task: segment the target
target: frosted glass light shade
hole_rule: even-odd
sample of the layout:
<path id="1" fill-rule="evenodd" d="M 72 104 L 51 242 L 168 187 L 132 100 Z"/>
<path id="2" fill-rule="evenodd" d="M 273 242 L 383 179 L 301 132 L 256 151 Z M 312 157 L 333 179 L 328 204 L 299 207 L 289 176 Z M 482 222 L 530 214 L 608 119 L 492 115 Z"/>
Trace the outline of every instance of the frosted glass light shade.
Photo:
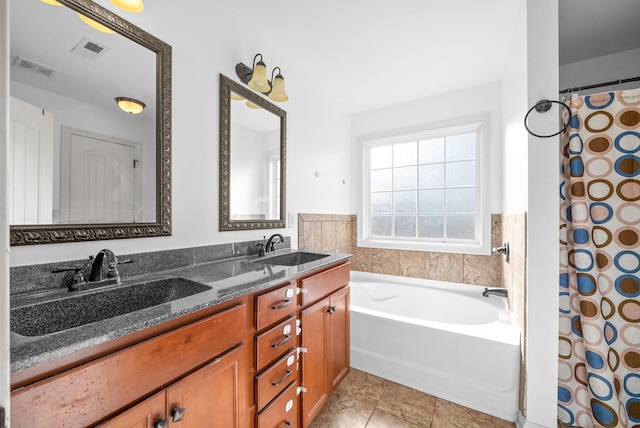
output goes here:
<path id="1" fill-rule="evenodd" d="M 82 14 L 77 12 L 78 17 L 84 22 L 88 25 L 97 30 L 108 34 L 115 34 L 115 31 L 89 18 Z"/>
<path id="2" fill-rule="evenodd" d="M 131 98 L 123 97 L 116 97 L 115 100 L 120 108 L 124 111 L 131 114 L 137 114 L 142 112 L 146 106 L 143 102 Z"/>
<path id="3" fill-rule="evenodd" d="M 231 91 L 230 94 L 231 101 L 232 100 L 243 100 L 244 98 L 235 92 Z"/>
<path id="4" fill-rule="evenodd" d="M 246 104 L 247 107 L 254 109 L 261 109 L 262 107 L 250 101 L 247 101 Z"/>
<path id="5" fill-rule="evenodd" d="M 62 4 L 55 0 L 40 0 L 44 3 L 55 6 L 62 6 Z"/>
<path id="6" fill-rule="evenodd" d="M 280 73 L 274 79 L 272 83 L 272 91 L 268 96 L 271 100 L 279 102 L 283 102 L 289 99 L 288 95 L 286 94 L 284 78 Z"/>
<path id="7" fill-rule="evenodd" d="M 128 12 L 134 13 L 138 13 L 144 11 L 144 5 L 142 0 L 110 0 L 111 3 L 124 10 Z"/>
<path id="8" fill-rule="evenodd" d="M 259 92 L 264 93 L 268 92 L 271 88 L 268 82 L 267 75 L 267 71 L 265 63 L 259 60 L 254 67 L 252 77 L 248 84 L 249 87 Z"/>

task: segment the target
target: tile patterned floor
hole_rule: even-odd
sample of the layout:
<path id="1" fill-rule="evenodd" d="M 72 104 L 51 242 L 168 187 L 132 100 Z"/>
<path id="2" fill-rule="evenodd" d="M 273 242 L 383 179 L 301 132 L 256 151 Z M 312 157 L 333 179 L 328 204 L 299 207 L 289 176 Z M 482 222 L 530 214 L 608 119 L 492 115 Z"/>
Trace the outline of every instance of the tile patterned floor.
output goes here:
<path id="1" fill-rule="evenodd" d="M 350 373 L 330 398 L 328 402 L 312 423 L 309 428 L 507 428 L 514 428 L 515 424 L 418 391 L 352 368 Z"/>

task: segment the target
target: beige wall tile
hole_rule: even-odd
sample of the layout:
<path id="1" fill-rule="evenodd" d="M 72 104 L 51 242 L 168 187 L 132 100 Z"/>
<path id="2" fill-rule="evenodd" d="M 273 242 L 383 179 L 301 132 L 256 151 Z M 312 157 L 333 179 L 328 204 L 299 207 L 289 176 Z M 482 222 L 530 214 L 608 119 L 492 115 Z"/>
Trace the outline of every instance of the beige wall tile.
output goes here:
<path id="1" fill-rule="evenodd" d="M 322 221 L 321 224 L 321 251 L 336 252 L 337 245 L 336 244 L 336 221 Z"/>
<path id="2" fill-rule="evenodd" d="M 430 279 L 451 282 L 457 282 L 459 283 L 463 281 L 463 254 L 439 253 L 430 253 Z"/>
<path id="3" fill-rule="evenodd" d="M 399 251 L 386 249 L 372 248 L 373 264 L 373 273 L 379 273 L 399 276 L 401 274 L 400 263 L 400 258 Z"/>
<path id="4" fill-rule="evenodd" d="M 430 253 L 417 251 L 399 251 L 400 275 L 405 277 L 422 278 L 428 278 L 430 273 Z"/>

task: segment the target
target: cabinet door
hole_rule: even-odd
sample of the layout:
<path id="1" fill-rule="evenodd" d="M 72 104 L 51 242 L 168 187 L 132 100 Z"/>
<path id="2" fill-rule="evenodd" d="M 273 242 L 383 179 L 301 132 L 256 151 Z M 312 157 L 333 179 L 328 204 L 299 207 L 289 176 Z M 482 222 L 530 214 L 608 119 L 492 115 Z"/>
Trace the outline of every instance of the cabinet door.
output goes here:
<path id="1" fill-rule="evenodd" d="M 329 342 L 328 357 L 328 373 L 331 383 L 331 390 L 335 389 L 342 380 L 348 374 L 350 366 L 350 343 L 349 290 L 348 286 L 330 295 L 329 310 L 329 334 L 328 338 Z"/>
<path id="2" fill-rule="evenodd" d="M 98 426 L 101 428 L 154 428 L 154 424 L 165 418 L 166 403 L 165 398 L 166 396 L 165 391 L 161 391 L 104 423 Z"/>
<path id="3" fill-rule="evenodd" d="M 246 400 L 245 347 L 242 345 L 208 364 L 191 374 L 167 387 L 167 416 L 171 422 L 170 428 L 231 428 L 235 427 L 242 428 L 246 427 Z M 173 411 L 178 408 L 185 408 L 183 420 L 174 422 L 172 417 Z"/>
<path id="4" fill-rule="evenodd" d="M 301 311 L 302 347 L 307 349 L 301 355 L 302 386 L 307 390 L 302 393 L 301 406 L 302 427 L 307 427 L 320 410 L 327 400 L 330 389 L 329 380 L 327 373 L 327 348 L 329 299 L 328 297 Z"/>

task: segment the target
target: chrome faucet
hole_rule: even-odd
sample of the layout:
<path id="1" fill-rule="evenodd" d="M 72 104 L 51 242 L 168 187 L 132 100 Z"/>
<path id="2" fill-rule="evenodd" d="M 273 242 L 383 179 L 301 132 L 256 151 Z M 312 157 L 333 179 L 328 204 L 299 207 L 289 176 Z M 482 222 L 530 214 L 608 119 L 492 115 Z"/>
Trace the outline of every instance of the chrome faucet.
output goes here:
<path id="1" fill-rule="evenodd" d="M 265 252 L 268 253 L 268 252 L 275 251 L 275 243 L 284 243 L 285 239 L 284 238 L 281 234 L 276 233 L 276 234 L 271 235 L 268 239 L 265 245 Z M 280 239 L 276 242 L 274 242 L 274 238 L 276 238 Z"/>
<path id="2" fill-rule="evenodd" d="M 489 295 L 494 295 L 502 297 L 508 297 L 508 290 L 503 288 L 495 288 L 493 289 L 485 288 L 482 294 L 485 297 L 489 297 Z"/>

